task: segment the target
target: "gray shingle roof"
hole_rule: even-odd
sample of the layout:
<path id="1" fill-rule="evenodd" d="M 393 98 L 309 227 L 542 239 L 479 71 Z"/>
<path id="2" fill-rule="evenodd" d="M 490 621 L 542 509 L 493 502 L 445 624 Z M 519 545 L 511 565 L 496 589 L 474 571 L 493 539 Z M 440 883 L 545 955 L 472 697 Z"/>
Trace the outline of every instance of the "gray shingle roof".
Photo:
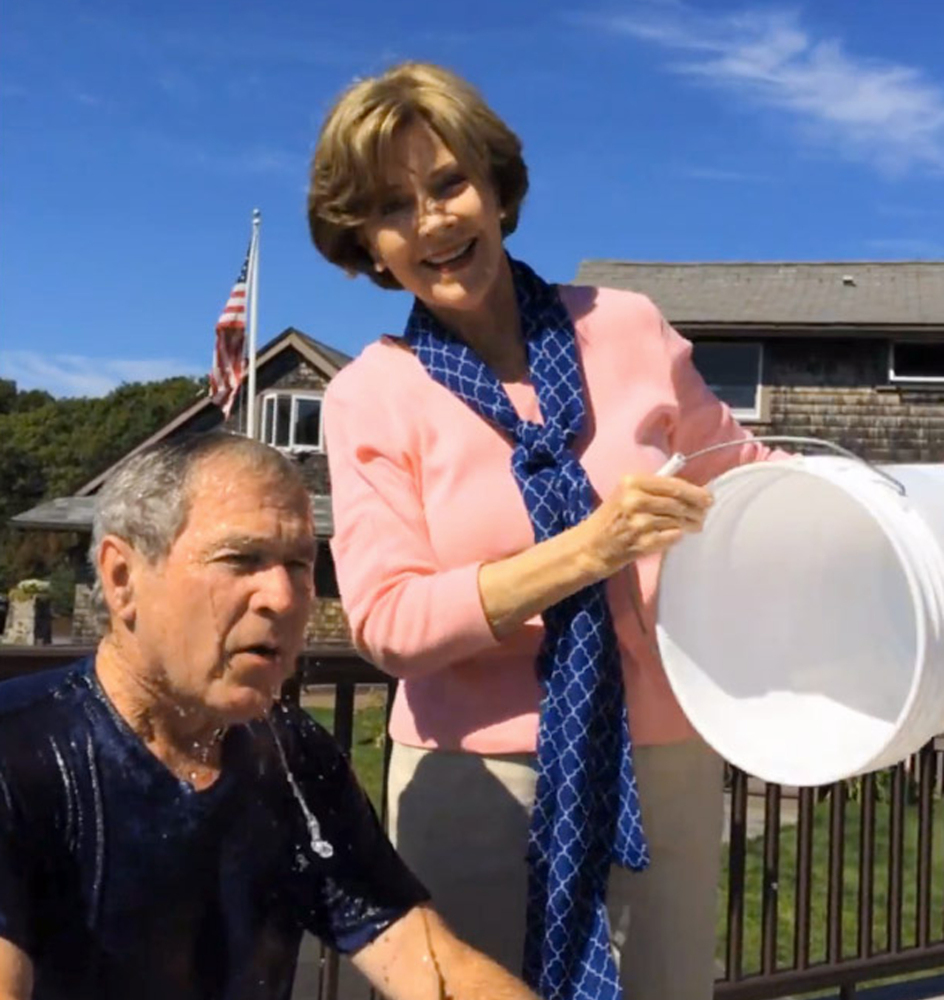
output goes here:
<path id="1" fill-rule="evenodd" d="M 14 516 L 8 521 L 12 526 L 24 529 L 91 531 L 96 496 L 73 496 L 45 501 L 30 509 Z M 333 536 L 333 520 L 330 496 L 311 495 L 316 534 L 320 537 L 327 538 Z"/>
<path id="2" fill-rule="evenodd" d="M 82 531 L 91 529 L 95 500 L 95 496 L 73 496 L 45 501 L 30 509 L 14 516 L 8 521 L 12 526 L 20 528 L 36 528 L 50 530 L 67 530 Z"/>
<path id="3" fill-rule="evenodd" d="M 937 327 L 944 331 L 944 262 L 714 263 L 649 263 L 625 261 L 592 260 L 581 263 L 575 283 L 640 291 L 652 298 L 671 322 L 692 325 L 746 324 Z"/>

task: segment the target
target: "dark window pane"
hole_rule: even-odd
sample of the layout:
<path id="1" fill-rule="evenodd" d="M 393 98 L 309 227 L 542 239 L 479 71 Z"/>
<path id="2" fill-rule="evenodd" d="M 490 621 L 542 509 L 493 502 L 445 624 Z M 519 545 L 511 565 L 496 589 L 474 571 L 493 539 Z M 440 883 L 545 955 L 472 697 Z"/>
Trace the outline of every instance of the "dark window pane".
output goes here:
<path id="1" fill-rule="evenodd" d="M 755 408 L 759 381 L 759 369 L 762 345 L 755 343 L 723 343 L 701 342 L 694 344 L 693 362 L 708 385 L 717 396 L 733 408 L 751 410 Z"/>
<path id="2" fill-rule="evenodd" d="M 275 430 L 275 397 L 269 396 L 264 398 L 263 403 L 263 439 L 265 443 L 274 444 Z"/>
<path id="3" fill-rule="evenodd" d="M 756 384 L 752 386 L 712 386 L 712 390 L 716 396 L 733 409 L 742 410 L 755 410 L 757 403 L 757 389 Z"/>
<path id="4" fill-rule="evenodd" d="M 294 444 L 318 447 L 320 443 L 320 414 L 321 404 L 320 400 L 300 398 L 296 401 L 297 411 Z"/>
<path id="5" fill-rule="evenodd" d="M 944 343 L 895 343 L 893 349 L 893 369 L 896 377 L 927 378 L 944 378 Z"/>
<path id="6" fill-rule="evenodd" d="M 290 443 L 291 405 L 291 395 L 278 395 L 276 399 L 276 415 L 274 440 L 269 442 L 281 447 L 288 447 Z"/>
<path id="7" fill-rule="evenodd" d="M 339 593 L 334 562 L 329 543 L 319 540 L 317 547 L 317 555 L 314 573 L 315 594 L 321 598 L 339 598 Z"/>

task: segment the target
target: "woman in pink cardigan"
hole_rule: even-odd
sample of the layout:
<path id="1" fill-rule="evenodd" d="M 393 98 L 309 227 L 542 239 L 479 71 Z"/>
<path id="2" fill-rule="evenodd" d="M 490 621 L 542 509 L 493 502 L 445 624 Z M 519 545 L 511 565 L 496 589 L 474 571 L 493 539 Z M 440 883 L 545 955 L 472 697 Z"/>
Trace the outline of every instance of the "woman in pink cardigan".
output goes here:
<path id="1" fill-rule="evenodd" d="M 436 66 L 408 63 L 350 87 L 331 111 L 320 134 L 309 190 L 309 220 L 314 243 L 327 259 L 380 285 L 412 293 L 414 305 L 402 338 L 382 337 L 335 377 L 325 396 L 325 425 L 334 507 L 334 553 L 341 593 L 357 649 L 400 681 L 391 718 L 390 833 L 458 934 L 517 973 L 521 967 L 542 996 L 706 1000 L 712 995 L 715 914 L 722 820 L 722 762 L 694 733 L 671 693 L 654 640 L 655 600 L 661 553 L 701 524 L 712 497 L 701 485 L 728 467 L 767 456 L 705 385 L 691 363 L 691 349 L 644 296 L 615 290 L 548 285 L 504 251 L 503 238 L 515 230 L 528 181 L 519 141 L 470 85 Z M 689 464 L 684 479 L 655 476 L 669 456 L 730 439 L 745 443 Z"/>

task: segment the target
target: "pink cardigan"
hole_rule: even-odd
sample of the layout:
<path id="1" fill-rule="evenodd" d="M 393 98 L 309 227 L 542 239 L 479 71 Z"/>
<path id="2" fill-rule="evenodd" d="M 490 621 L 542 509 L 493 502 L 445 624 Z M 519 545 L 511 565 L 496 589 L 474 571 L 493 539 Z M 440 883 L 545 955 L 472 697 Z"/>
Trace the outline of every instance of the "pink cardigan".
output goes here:
<path id="1" fill-rule="evenodd" d="M 385 338 L 370 345 L 330 383 L 325 399 L 325 429 L 332 485 L 335 533 L 332 544 L 341 594 L 358 650 L 385 671 L 400 678 L 390 725 L 391 737 L 408 745 L 491 753 L 533 751 L 535 746 L 540 689 L 533 669 L 544 628 L 538 616 L 501 643 L 494 638 L 482 609 L 477 584 L 479 565 L 514 554 L 534 543 L 526 508 L 510 471 L 511 443 L 426 373 L 410 351 L 396 341 Z M 744 438 L 744 448 L 729 448 L 691 463 L 682 474 L 701 484 L 733 465 L 768 457 L 768 450 L 755 443 L 705 385 L 690 361 L 691 348 L 643 295 L 606 289 L 563 287 L 560 292 L 574 321 L 589 405 L 589 420 L 577 450 L 598 496 L 608 496 L 624 473 L 656 471 L 673 451 L 690 452 L 714 442 Z M 654 610 L 660 559 L 651 556 L 609 579 L 608 592 L 621 652 L 632 734 L 639 745 L 674 742 L 693 734 L 670 689 L 655 645 Z M 505 384 L 521 416 L 540 421 L 535 392 L 528 383 Z M 642 596 L 641 617 L 632 604 L 632 575 Z"/>

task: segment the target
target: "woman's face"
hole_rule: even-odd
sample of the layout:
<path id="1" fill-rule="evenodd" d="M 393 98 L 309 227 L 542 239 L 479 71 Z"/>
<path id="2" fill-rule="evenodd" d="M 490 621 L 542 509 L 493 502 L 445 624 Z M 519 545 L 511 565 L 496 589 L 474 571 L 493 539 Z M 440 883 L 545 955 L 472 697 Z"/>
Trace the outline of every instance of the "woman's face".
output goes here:
<path id="1" fill-rule="evenodd" d="M 422 122 L 405 126 L 395 138 L 378 207 L 362 228 L 362 237 L 376 265 L 386 268 L 397 281 L 448 324 L 450 314 L 465 313 L 485 308 L 507 266 L 502 241 L 500 209 L 492 185 L 470 176 L 435 132 Z"/>

